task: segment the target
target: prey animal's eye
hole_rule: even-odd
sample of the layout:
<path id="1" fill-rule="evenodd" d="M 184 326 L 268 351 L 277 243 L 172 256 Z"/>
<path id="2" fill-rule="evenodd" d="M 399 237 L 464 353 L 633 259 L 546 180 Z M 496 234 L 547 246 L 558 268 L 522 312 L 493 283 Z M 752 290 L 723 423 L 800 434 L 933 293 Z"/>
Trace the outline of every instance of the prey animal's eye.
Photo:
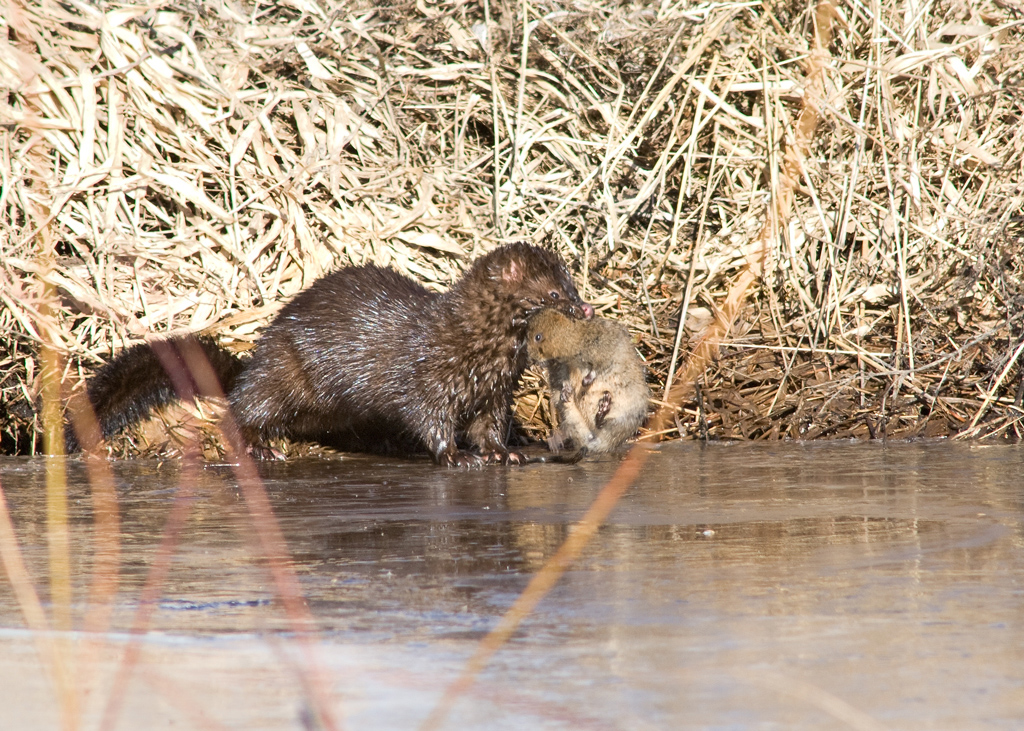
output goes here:
<path id="1" fill-rule="evenodd" d="M 541 333 L 537 333 L 534 338 L 535 342 L 541 342 L 543 339 L 543 334 Z"/>

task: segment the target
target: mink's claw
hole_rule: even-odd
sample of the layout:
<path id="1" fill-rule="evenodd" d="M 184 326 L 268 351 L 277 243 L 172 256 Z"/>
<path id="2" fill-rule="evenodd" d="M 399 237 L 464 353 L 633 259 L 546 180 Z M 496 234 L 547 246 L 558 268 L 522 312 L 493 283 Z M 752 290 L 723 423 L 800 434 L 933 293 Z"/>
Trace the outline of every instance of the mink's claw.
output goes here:
<path id="1" fill-rule="evenodd" d="M 487 463 L 510 465 L 522 465 L 527 464 L 529 460 L 526 455 L 521 452 L 501 449 L 495 449 L 488 454 L 486 458 Z"/>
<path id="2" fill-rule="evenodd" d="M 461 450 L 453 452 L 446 452 L 439 455 L 437 460 L 439 465 L 451 468 L 467 468 L 469 469 L 482 467 L 484 461 L 480 456 Z"/>

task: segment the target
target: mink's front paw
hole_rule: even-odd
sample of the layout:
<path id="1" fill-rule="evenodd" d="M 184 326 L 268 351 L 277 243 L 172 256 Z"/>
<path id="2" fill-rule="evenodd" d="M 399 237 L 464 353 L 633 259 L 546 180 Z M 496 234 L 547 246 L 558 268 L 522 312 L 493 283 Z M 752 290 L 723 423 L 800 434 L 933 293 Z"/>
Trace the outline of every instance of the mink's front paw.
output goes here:
<path id="1" fill-rule="evenodd" d="M 463 450 L 442 453 L 437 458 L 438 465 L 452 468 L 480 468 L 485 461 L 479 456 Z"/>

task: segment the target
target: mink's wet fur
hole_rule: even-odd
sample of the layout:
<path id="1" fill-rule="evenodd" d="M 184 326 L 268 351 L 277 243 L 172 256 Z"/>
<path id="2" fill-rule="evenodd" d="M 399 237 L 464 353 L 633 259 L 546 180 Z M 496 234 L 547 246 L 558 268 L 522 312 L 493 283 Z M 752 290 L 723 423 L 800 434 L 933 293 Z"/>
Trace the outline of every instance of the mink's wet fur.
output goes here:
<path id="1" fill-rule="evenodd" d="M 476 260 L 453 287 L 443 294 L 434 293 L 396 271 L 371 265 L 345 268 L 323 277 L 289 303 L 262 335 L 247 366 L 230 395 L 231 407 L 246 439 L 257 447 L 276 437 L 311 440 L 344 449 L 408 451 L 425 448 L 439 464 L 469 464 L 477 459 L 463 450 L 469 447 L 489 460 L 520 462 L 523 456 L 507 451 L 505 439 L 513 393 L 526 366 L 525 341 L 527 316 L 543 307 L 555 307 L 573 318 L 592 317 L 593 308 L 581 300 L 562 260 L 550 250 L 523 243 L 507 244 Z"/>
<path id="2" fill-rule="evenodd" d="M 100 368 L 88 381 L 86 392 L 105 440 L 129 426 L 142 421 L 158 407 L 169 405 L 182 397 L 193 398 L 204 393 L 192 375 L 189 360 L 197 347 L 206 357 L 224 392 L 230 392 L 245 363 L 210 337 L 188 335 L 135 345 L 121 352 L 114 360 Z M 69 424 L 65 429 L 65 448 L 68 454 L 80 450 L 79 439 Z M 182 394 L 175 386 L 168 369 L 176 371 Z"/>
<path id="3" fill-rule="evenodd" d="M 637 432 L 646 417 L 650 396 L 643 364 L 636 352 L 631 335 L 622 324 L 602 318 L 581 321 L 568 318 L 556 310 L 546 309 L 530 318 L 527 339 L 530 361 L 546 366 L 551 395 L 559 421 L 548 440 L 552 451 L 560 451 L 568 441 L 577 449 L 573 462 L 586 455 L 614 451 Z"/>
<path id="4" fill-rule="evenodd" d="M 285 306 L 260 337 L 251 357 L 241 362 L 208 340 L 199 340 L 227 393 L 234 417 L 256 457 L 273 456 L 269 441 L 280 438 L 314 441 L 344 450 L 405 453 L 426 450 L 439 465 L 469 465 L 481 461 L 523 462 L 523 455 L 508 451 L 505 442 L 513 393 L 526 366 L 527 316 L 548 306 L 576 319 L 592 317 L 593 307 L 581 301 L 563 260 L 550 250 L 524 243 L 507 244 L 476 260 L 448 292 L 436 293 L 392 269 L 369 265 L 342 268 L 319 279 Z M 151 409 L 178 397 L 151 345 L 132 347 L 98 372 L 88 385 L 89 398 L 97 409 L 105 437 L 146 416 Z"/>

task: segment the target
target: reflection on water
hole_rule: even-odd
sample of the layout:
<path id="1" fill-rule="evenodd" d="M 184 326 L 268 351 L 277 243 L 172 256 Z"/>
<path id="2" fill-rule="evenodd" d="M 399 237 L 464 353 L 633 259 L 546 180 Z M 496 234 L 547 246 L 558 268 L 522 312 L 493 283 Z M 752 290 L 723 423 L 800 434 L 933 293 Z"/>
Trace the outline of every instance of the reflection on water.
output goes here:
<path id="1" fill-rule="evenodd" d="M 944 443 L 669 446 L 659 450 L 580 561 L 494 660 L 450 722 L 450 728 L 957 728 L 1013 728 L 1024 719 L 1024 556 L 1022 539 L 1024 452 L 1018 446 Z M 311 610 L 323 629 L 320 647 L 346 727 L 411 728 L 421 721 L 481 638 L 560 543 L 617 466 L 615 461 L 457 472 L 437 469 L 425 461 L 391 461 L 362 456 L 260 465 Z M 287 628 L 264 567 L 255 555 L 245 506 L 229 466 L 209 465 L 199 474 L 188 522 L 144 647 L 144 659 L 118 728 L 159 728 L 166 724 L 299 729 L 302 710 L 288 643 L 271 639 Z M 102 668 L 113 668 L 182 475 L 175 462 L 113 462 L 122 514 L 122 588 Z M 35 728 L 58 725 L 47 683 L 7 582 L 0 583 L 0 667 L 0 728 Z M 46 597 L 45 487 L 41 459 L 0 459 L 0 476 L 29 567 Z M 77 616 L 83 616 L 89 570 L 90 500 L 83 464 L 68 462 Z"/>

